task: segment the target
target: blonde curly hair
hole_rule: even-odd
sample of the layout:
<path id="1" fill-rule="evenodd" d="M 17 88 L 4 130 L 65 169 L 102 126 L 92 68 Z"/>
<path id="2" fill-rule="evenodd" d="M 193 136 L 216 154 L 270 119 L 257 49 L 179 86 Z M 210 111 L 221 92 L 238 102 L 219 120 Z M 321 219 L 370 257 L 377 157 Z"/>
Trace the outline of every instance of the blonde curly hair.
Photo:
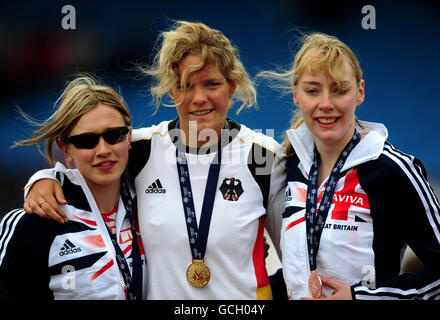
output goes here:
<path id="1" fill-rule="evenodd" d="M 214 64 L 218 66 L 224 77 L 230 82 L 236 82 L 236 90 L 232 98 L 243 102 L 237 111 L 237 115 L 244 107 L 250 108 L 256 104 L 256 90 L 253 82 L 249 76 L 239 58 L 238 50 L 223 33 L 202 23 L 182 21 L 177 21 L 170 30 L 162 33 L 160 39 L 162 40 L 159 49 L 154 58 L 152 65 L 141 67 L 141 72 L 153 78 L 156 81 L 150 90 L 156 105 L 156 111 L 157 111 L 164 96 L 171 93 L 178 83 L 183 83 L 182 89 L 186 90 L 186 80 L 189 74 L 201 69 L 206 65 Z M 182 79 L 179 79 L 178 67 L 180 62 L 188 55 L 201 55 L 202 63 L 187 70 L 181 75 Z M 176 106 L 177 104 L 167 106 Z"/>

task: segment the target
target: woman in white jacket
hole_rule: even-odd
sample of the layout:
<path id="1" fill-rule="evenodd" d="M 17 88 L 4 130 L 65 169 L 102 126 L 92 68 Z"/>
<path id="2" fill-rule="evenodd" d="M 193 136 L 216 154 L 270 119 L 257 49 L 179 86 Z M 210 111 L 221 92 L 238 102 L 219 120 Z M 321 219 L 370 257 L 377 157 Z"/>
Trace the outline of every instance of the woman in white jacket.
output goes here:
<path id="1" fill-rule="evenodd" d="M 296 55 L 292 69 L 284 74 L 265 72 L 265 76 L 288 81 L 293 91 L 293 100 L 298 109 L 292 120 L 292 128 L 288 130 L 285 144 L 288 157 L 286 168 L 288 182 L 285 193 L 285 206 L 281 234 L 283 273 L 290 299 L 310 298 L 317 299 L 438 299 L 440 290 L 440 231 L 439 203 L 427 180 L 425 169 L 419 160 L 394 148 L 387 140 L 388 132 L 384 125 L 356 120 L 355 109 L 365 99 L 365 84 L 359 62 L 349 47 L 335 37 L 316 33 L 304 37 L 303 45 Z M 408 244 L 425 265 L 417 272 L 399 275 L 401 254 Z"/>
<path id="2" fill-rule="evenodd" d="M 15 145 L 36 145 L 40 142 L 46 141 L 46 157 L 55 166 L 54 173 L 61 184 L 68 203 L 61 206 L 69 221 L 62 225 L 26 213 L 20 208 L 0 216 L 0 299 L 141 299 L 145 293 L 145 260 L 141 242 L 136 230 L 137 225 L 132 206 L 134 193 L 124 175 L 128 160 L 131 130 L 131 116 L 121 97 L 111 88 L 96 84 L 91 77 L 78 77 L 69 83 L 57 102 L 58 108 L 52 116 L 40 125 L 33 138 L 19 142 Z M 67 167 L 73 166 L 77 169 L 68 169 L 54 159 L 53 148 L 55 143 L 65 155 Z M 47 201 L 42 200 L 37 203 L 42 208 L 48 205 Z"/>
<path id="3" fill-rule="evenodd" d="M 154 80 L 151 91 L 159 106 L 161 101 L 169 97 L 177 112 L 177 118 L 154 126 L 133 131 L 128 171 L 136 189 L 140 228 L 148 265 L 148 299 L 272 299 L 272 293 L 264 260 L 264 228 L 268 230 L 275 247 L 279 250 L 279 239 L 285 182 L 283 149 L 274 139 L 256 132 L 226 116 L 235 99 L 241 102 L 237 112 L 246 107 L 251 108 L 256 100 L 255 88 L 239 58 L 238 51 L 224 34 L 201 23 L 179 21 L 169 30 L 162 33 L 160 46 L 153 63 L 146 71 Z M 27 198 L 31 211 L 56 218 L 58 210 L 53 194 L 58 187 L 53 181 L 38 181 Z M 36 204 L 41 199 L 49 200 L 53 209 L 45 205 L 45 214 Z M 30 181 L 51 176 L 37 175 Z"/>

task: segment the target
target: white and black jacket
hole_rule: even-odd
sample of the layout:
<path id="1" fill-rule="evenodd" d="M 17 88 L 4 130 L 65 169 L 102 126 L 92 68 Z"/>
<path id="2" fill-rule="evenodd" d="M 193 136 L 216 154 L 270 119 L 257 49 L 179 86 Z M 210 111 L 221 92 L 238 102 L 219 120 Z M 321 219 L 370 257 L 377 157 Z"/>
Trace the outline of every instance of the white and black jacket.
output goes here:
<path id="1" fill-rule="evenodd" d="M 388 134 L 387 129 L 381 124 L 361 122 L 357 129 L 363 138 L 349 156 L 340 174 L 333 199 L 322 234 L 317 257 L 317 265 L 318 273 L 351 285 L 353 299 L 440 299 L 440 229 L 439 202 L 428 182 L 425 170 L 421 162 L 413 156 L 401 152 L 386 141 Z M 281 235 L 283 273 L 290 299 L 296 299 L 309 296 L 308 287 L 309 268 L 306 235 L 306 224 L 304 220 L 308 173 L 312 165 L 314 145 L 313 137 L 304 124 L 298 128 L 287 132 L 295 152 L 287 161 L 286 167 L 288 183 L 285 195 L 285 207 Z M 399 275 L 403 250 L 408 244 L 425 266 L 415 273 Z M 319 188 L 319 202 L 326 183 L 326 179 Z M 324 295 L 332 294 L 328 288 L 324 288 Z"/>
<path id="2" fill-rule="evenodd" d="M 149 276 L 147 299 L 159 300 L 168 299 L 216 300 L 271 299 L 272 293 L 264 260 L 264 229 L 266 228 L 274 244 L 275 250 L 279 253 L 279 234 L 284 206 L 283 200 L 285 183 L 284 156 L 282 148 L 274 139 L 252 130 L 230 119 L 227 120 L 229 129 L 222 151 L 222 159 L 209 233 L 209 237 L 205 257 L 205 262 L 211 270 L 211 279 L 205 288 L 196 288 L 190 285 L 186 277 L 186 270 L 192 259 L 176 163 L 176 147 L 185 149 L 189 167 L 197 221 L 200 219 L 207 174 L 215 153 L 205 147 L 198 149 L 186 148 L 178 142 L 174 142 L 177 131 L 177 119 L 170 121 L 165 121 L 151 127 L 133 130 L 128 167 L 129 174 L 137 193 L 137 204 L 140 230 L 148 264 L 147 268 Z M 45 169 L 34 174 L 29 181 L 29 185 L 40 179 L 47 178 L 55 179 L 51 169 Z"/>
<path id="3" fill-rule="evenodd" d="M 95 201 L 78 169 L 67 169 L 58 162 L 55 168 L 56 178 L 61 182 L 64 194 L 68 204 L 60 207 L 68 217 L 69 221 L 63 225 L 28 214 L 21 209 L 17 209 L 5 214 L 0 215 L 0 299 L 127 299 L 121 284 L 123 279 L 116 261 L 115 251 L 108 230 Z M 116 216 L 116 234 L 120 247 L 126 258 L 131 272 L 132 268 L 132 229 L 121 197 Z M 145 298 L 146 288 L 145 260 L 141 241 L 137 234 L 143 267 L 143 294 Z"/>
<path id="4" fill-rule="evenodd" d="M 203 288 L 196 288 L 190 285 L 186 277 L 186 270 L 192 259 L 176 162 L 176 147 L 185 150 L 189 168 L 197 222 L 199 223 L 210 164 L 217 152 L 209 152 L 209 146 L 198 149 L 187 148 L 174 140 L 177 132 L 177 120 L 162 122 L 158 125 L 133 131 L 128 169 L 137 193 L 139 223 L 147 259 L 149 272 L 148 299 L 194 299 L 213 300 L 271 299 L 272 295 L 264 259 L 264 229 L 266 228 L 276 248 L 279 253 L 279 232 L 281 225 L 281 216 L 284 208 L 283 201 L 285 182 L 283 149 L 274 139 L 252 130 L 228 118 L 228 133 L 222 150 L 222 162 L 217 185 L 206 251 L 204 258 L 211 271 L 211 277 L 208 284 Z"/>

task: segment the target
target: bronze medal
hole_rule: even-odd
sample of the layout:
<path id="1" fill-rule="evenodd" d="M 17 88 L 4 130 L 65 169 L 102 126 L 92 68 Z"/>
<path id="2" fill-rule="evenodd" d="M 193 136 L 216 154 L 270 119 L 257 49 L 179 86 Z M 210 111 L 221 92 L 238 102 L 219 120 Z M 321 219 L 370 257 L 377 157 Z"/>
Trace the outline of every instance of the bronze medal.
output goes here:
<path id="1" fill-rule="evenodd" d="M 210 271 L 208 267 L 204 262 L 204 260 L 198 260 L 194 259 L 190 265 L 188 267 L 186 272 L 186 276 L 189 283 L 193 286 L 197 288 L 201 288 L 206 286 L 208 283 L 210 279 Z"/>
<path id="2" fill-rule="evenodd" d="M 311 271 L 310 276 L 308 281 L 309 291 L 312 297 L 315 298 L 320 298 L 320 297 L 322 293 L 322 282 L 320 277 L 317 272 L 318 271 Z"/>
<path id="3" fill-rule="evenodd" d="M 340 178 L 340 173 L 343 168 L 346 161 L 350 154 L 361 140 L 361 136 L 355 127 L 354 133 L 351 139 L 346 145 L 338 157 L 328 178 L 325 189 L 321 194 L 318 184 L 320 156 L 316 144 L 314 145 L 313 160 L 312 165 L 309 171 L 307 186 L 305 218 L 306 226 L 306 237 L 308 253 L 308 258 L 310 274 L 308 282 L 309 292 L 313 298 L 320 298 L 322 291 L 322 280 L 317 272 L 317 256 L 322 233 L 328 216 L 335 192 L 336 185 Z M 320 202 L 318 207 L 318 195 L 322 194 Z"/>

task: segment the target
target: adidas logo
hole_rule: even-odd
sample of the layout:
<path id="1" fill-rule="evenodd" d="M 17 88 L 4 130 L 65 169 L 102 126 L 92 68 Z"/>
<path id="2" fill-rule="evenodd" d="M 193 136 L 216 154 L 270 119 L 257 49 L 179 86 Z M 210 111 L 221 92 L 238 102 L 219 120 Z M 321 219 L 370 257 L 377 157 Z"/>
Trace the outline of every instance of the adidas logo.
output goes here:
<path id="1" fill-rule="evenodd" d="M 63 246 L 60 250 L 59 255 L 62 256 L 79 252 L 81 251 L 81 248 L 76 246 L 70 241 L 67 238 Z"/>
<path id="2" fill-rule="evenodd" d="M 164 194 L 166 193 L 166 189 L 162 187 L 162 185 L 159 179 L 158 179 L 150 185 L 145 191 L 145 193 L 150 194 Z"/>
<path id="3" fill-rule="evenodd" d="M 285 200 L 286 202 L 291 201 L 292 201 L 293 198 L 291 192 L 290 188 L 287 185 L 285 193 Z"/>

